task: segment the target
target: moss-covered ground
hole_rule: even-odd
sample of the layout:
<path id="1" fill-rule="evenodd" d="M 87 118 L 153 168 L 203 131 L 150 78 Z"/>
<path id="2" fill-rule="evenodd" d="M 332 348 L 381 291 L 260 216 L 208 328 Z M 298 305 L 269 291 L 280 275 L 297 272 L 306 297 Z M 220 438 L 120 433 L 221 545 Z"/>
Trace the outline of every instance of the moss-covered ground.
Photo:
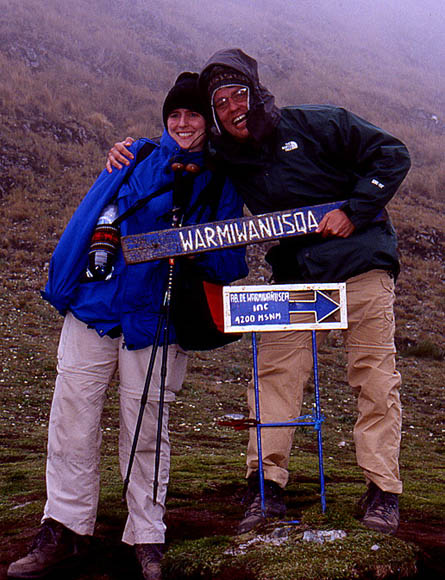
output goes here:
<path id="1" fill-rule="evenodd" d="M 242 554 L 234 555 L 232 547 L 241 541 L 235 537 L 236 526 L 243 512 L 245 446 L 248 433 L 219 425 L 220 418 L 229 413 L 246 413 L 245 391 L 250 375 L 251 347 L 249 337 L 216 351 L 191 354 L 186 383 L 171 412 L 172 463 L 167 514 L 169 548 L 165 562 L 165 579 L 220 578 L 272 579 L 277 580 L 308 578 L 327 579 L 412 577 L 416 567 L 434 569 L 444 548 L 443 527 L 445 520 L 443 445 L 444 441 L 443 418 L 436 394 L 441 387 L 443 361 L 409 356 L 400 358 L 399 366 L 405 377 L 404 391 L 405 421 L 401 460 L 405 491 L 401 498 L 401 527 L 396 539 L 369 532 L 358 523 L 355 505 L 364 489 L 362 475 L 356 465 L 351 430 L 354 420 L 354 400 L 345 382 L 340 337 L 334 334 L 320 353 L 320 378 L 325 419 L 323 430 L 327 502 L 326 514 L 321 514 L 316 439 L 312 428 L 297 428 L 286 496 L 289 518 L 301 520 L 301 524 L 293 527 L 289 542 L 277 547 L 258 543 Z M 54 352 L 60 320 L 45 305 L 34 303 L 33 314 L 38 322 L 29 325 L 30 311 L 28 303 L 10 310 L 16 321 L 8 337 L 2 388 L 2 426 L 0 520 L 2 536 L 0 566 L 4 572 L 8 562 L 25 551 L 37 528 L 45 497 L 44 472 L 46 431 L 54 371 Z M 91 543 L 91 555 L 79 567 L 68 570 L 66 578 L 96 579 L 137 577 L 138 572 L 130 549 L 120 544 L 120 536 L 126 513 L 121 497 L 122 487 L 118 470 L 116 452 L 118 429 L 116 383 L 110 387 L 103 423 L 102 491 L 96 536 Z M 346 538 L 320 544 L 301 541 L 301 531 L 306 530 L 345 530 Z M 309 386 L 305 401 L 306 411 L 312 407 L 312 394 Z"/>

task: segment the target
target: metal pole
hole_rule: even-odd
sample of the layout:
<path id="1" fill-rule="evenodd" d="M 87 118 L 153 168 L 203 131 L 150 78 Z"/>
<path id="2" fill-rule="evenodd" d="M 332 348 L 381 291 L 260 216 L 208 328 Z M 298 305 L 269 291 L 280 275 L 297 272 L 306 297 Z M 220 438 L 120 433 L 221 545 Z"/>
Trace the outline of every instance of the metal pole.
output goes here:
<path id="1" fill-rule="evenodd" d="M 134 460 L 137 444 L 141 427 L 146 404 L 154 366 L 162 328 L 163 327 L 164 311 L 162 310 L 160 314 L 152 348 L 151 354 L 146 376 L 143 392 L 141 397 L 140 408 L 134 435 L 125 479 L 123 489 L 122 500 L 125 501 L 131 474 L 132 467 Z"/>
<path id="2" fill-rule="evenodd" d="M 266 517 L 265 504 L 264 475 L 263 459 L 262 455 L 261 420 L 260 414 L 259 391 L 258 369 L 257 356 L 257 348 L 256 333 L 252 332 L 252 339 L 253 363 L 255 402 L 256 426 L 257 442 L 258 464 L 259 483 L 261 503 L 261 512 L 263 517 Z"/>
<path id="3" fill-rule="evenodd" d="M 325 484 L 323 461 L 323 457 L 322 436 L 321 429 L 322 419 L 320 407 L 319 382 L 318 371 L 318 360 L 316 336 L 316 331 L 312 329 L 312 346 L 313 360 L 314 376 L 315 398 L 315 411 L 316 419 L 314 427 L 317 431 L 318 453 L 319 461 L 320 489 L 322 512 L 325 513 L 326 509 Z"/>
<path id="4" fill-rule="evenodd" d="M 162 354 L 160 381 L 159 401 L 157 429 L 153 486 L 153 504 L 157 504 L 157 497 L 159 482 L 160 450 L 162 439 L 163 415 L 164 411 L 165 389 L 167 370 L 168 348 L 169 344 L 168 339 L 169 335 L 170 315 L 171 297 L 173 285 L 174 268 L 175 262 L 173 258 L 169 258 L 169 268 L 167 288 L 165 296 L 164 311 L 165 312 L 164 339 Z"/>
<path id="5" fill-rule="evenodd" d="M 171 299 L 173 283 L 175 259 L 170 257 L 167 284 L 166 289 L 155 335 L 140 406 L 139 412 L 123 489 L 123 500 L 125 500 L 141 427 L 158 348 L 162 329 L 164 333 L 163 352 L 162 354 L 159 399 L 155 460 L 153 487 L 153 503 L 157 504 L 157 499 L 160 458 L 160 450 L 162 434 L 165 388 L 167 369 L 168 347 Z M 174 174 L 172 220 L 172 228 L 180 227 L 181 223 L 180 211 L 182 207 L 177 202 L 180 195 L 180 182 L 184 169 L 190 175 L 199 173 L 200 169 L 197 165 L 191 163 L 185 166 L 181 163 L 173 162 L 171 166 Z"/>
<path id="6" fill-rule="evenodd" d="M 153 504 L 157 504 L 157 499 L 159 483 L 160 452 L 161 448 L 162 438 L 163 419 L 165 396 L 165 389 L 167 370 L 171 300 L 173 287 L 175 263 L 175 257 L 169 258 L 169 266 L 167 286 L 164 301 L 165 324 L 164 327 L 164 339 L 161 366 L 158 416 L 153 487 Z M 173 201 L 172 218 L 172 228 L 176 228 L 181 227 L 184 214 L 181 210 L 185 205 L 187 185 L 191 185 L 191 179 L 200 172 L 200 167 L 193 163 L 184 164 L 175 160 L 171 165 L 174 175 Z M 184 180 L 189 179 L 188 184 Z M 184 170 L 187 175 L 183 176 Z"/>

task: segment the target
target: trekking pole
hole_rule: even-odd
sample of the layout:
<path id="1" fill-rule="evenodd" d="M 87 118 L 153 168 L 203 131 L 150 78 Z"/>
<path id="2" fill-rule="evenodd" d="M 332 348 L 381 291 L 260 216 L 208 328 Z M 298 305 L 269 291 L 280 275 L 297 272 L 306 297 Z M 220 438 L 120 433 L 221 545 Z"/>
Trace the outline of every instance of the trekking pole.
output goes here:
<path id="1" fill-rule="evenodd" d="M 166 289 L 158 321 L 141 399 L 139 411 L 123 488 L 122 500 L 125 501 L 130 479 L 133 464 L 147 400 L 162 331 L 164 331 L 164 338 L 161 368 L 160 394 L 155 459 L 155 470 L 153 486 L 153 501 L 155 505 L 157 497 L 159 466 L 164 404 L 168 346 L 168 335 L 170 320 L 170 310 L 174 271 L 174 258 L 170 258 Z M 180 206 L 175 203 L 179 187 L 180 171 L 185 170 L 191 174 L 199 172 L 200 168 L 194 164 L 184 165 L 180 163 L 173 163 L 172 168 L 174 172 L 174 206 L 172 212 L 172 227 L 180 227 Z"/>
<path id="2" fill-rule="evenodd" d="M 165 322 L 164 329 L 164 340 L 162 352 L 159 398 L 159 403 L 157 425 L 154 474 L 153 479 L 153 504 L 157 504 L 157 497 L 159 482 L 160 450 L 161 446 L 163 422 L 166 377 L 167 373 L 168 346 L 168 337 L 170 322 L 170 317 L 171 295 L 173 287 L 174 265 L 174 258 L 169 258 L 169 268 L 167 286 L 166 292 L 164 298 L 163 310 L 165 314 L 164 318 Z"/>
<path id="3" fill-rule="evenodd" d="M 153 504 L 157 504 L 157 498 L 159 483 L 160 451 L 161 450 L 166 378 L 167 374 L 168 343 L 170 323 L 171 301 L 174 281 L 175 257 L 169 258 L 169 268 L 166 293 L 165 291 L 163 310 L 165 314 L 164 339 L 161 364 L 159 401 L 157 430 L 153 487 Z M 200 171 L 200 167 L 193 163 L 184 164 L 180 162 L 173 162 L 171 166 L 174 173 L 173 206 L 172 213 L 172 228 L 177 228 L 181 226 L 184 213 L 181 214 L 181 207 L 185 206 L 186 183 L 183 175 L 183 171 L 187 172 L 189 179 L 195 176 Z"/>
<path id="4" fill-rule="evenodd" d="M 144 387 L 140 403 L 140 408 L 134 435 L 125 479 L 123 489 L 122 500 L 125 501 L 133 463 L 142 422 L 152 376 L 162 328 L 163 326 L 164 312 L 161 310 L 155 335 L 145 381 Z"/>

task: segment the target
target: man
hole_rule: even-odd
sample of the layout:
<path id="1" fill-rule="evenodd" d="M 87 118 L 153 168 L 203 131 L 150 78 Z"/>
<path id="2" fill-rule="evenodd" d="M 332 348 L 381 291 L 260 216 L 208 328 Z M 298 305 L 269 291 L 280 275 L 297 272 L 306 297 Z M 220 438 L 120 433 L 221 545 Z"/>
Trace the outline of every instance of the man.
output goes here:
<path id="1" fill-rule="evenodd" d="M 387 133 L 344 109 L 330 106 L 308 106 L 277 108 L 272 95 L 259 82 L 256 61 L 237 48 L 217 52 L 204 67 L 199 82 L 213 114 L 211 153 L 229 175 L 250 210 L 255 214 L 344 200 L 342 207 L 330 212 L 321 220 L 315 235 L 284 240 L 267 254 L 276 283 L 305 282 L 346 282 L 349 328 L 344 334 L 347 357 L 349 384 L 357 395 L 358 417 L 354 430 L 357 460 L 364 473 L 368 488 L 360 503 L 364 512 L 362 523 L 369 528 L 386 533 L 396 533 L 399 523 L 398 497 L 402 490 L 398 463 L 401 431 L 400 376 L 395 367 L 394 324 L 393 310 L 394 283 L 399 271 L 395 234 L 385 208 L 404 178 L 410 166 L 408 151 L 402 143 Z M 303 389 L 312 368 L 310 332 L 275 332 L 263 334 L 259 350 L 260 403 L 263 421 L 284 421 L 300 415 Z M 282 516 L 285 510 L 282 491 L 288 480 L 288 464 L 293 435 L 292 429 L 269 429 L 262 432 L 265 485 L 266 517 Z M 258 463 L 255 432 L 251 430 L 247 456 L 247 473 L 251 502 L 238 531 L 242 534 L 262 522 L 257 471 Z M 254 417 L 252 385 L 249 390 L 250 411 Z"/>

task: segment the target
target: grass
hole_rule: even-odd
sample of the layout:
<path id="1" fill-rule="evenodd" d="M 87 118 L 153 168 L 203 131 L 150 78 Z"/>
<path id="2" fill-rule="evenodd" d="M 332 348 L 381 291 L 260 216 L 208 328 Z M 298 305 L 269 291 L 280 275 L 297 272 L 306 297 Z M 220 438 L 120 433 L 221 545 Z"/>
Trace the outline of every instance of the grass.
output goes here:
<path id="1" fill-rule="evenodd" d="M 166 562 L 166 578 L 248 578 L 281 580 L 315 577 L 322 579 L 359 578 L 378 568 L 381 579 L 400 569 L 400 578 L 412 573 L 417 549 L 399 539 L 385 537 L 365 531 L 355 518 L 355 505 L 364 488 L 361 474 L 355 462 L 351 430 L 354 413 L 354 400 L 344 382 L 343 357 L 335 334 L 323 348 L 320 359 L 323 410 L 326 418 L 323 428 L 328 511 L 321 515 L 315 435 L 312 429 L 297 428 L 290 466 L 290 480 L 286 491 L 290 517 L 302 519 L 302 529 L 344 529 L 348 538 L 323 545 L 302 542 L 300 538 L 278 549 L 259 546 L 247 555 L 228 557 L 224 550 L 236 543 L 232 535 L 243 510 L 240 501 L 244 491 L 243 476 L 247 433 L 220 426 L 217 419 L 229 412 L 246 413 L 245 390 L 250 372 L 250 343 L 248 337 L 215 352 L 195 353 L 191 356 L 187 381 L 171 413 L 172 464 L 167 516 L 170 548 Z M 3 465 L 0 492 L 0 525 L 5 541 L 0 562 L 8 562 L 8 553 L 17 554 L 36 529 L 45 498 L 44 467 L 46 429 L 54 375 L 53 360 L 60 320 L 46 306 L 28 305 L 26 318 L 15 313 L 16 324 L 9 338 L 10 346 L 6 380 L 3 384 L 1 426 L 3 443 L 0 459 Z M 402 519 L 445 521 L 445 503 L 441 490 L 445 476 L 443 465 L 444 432 L 437 396 L 442 368 L 441 361 L 401 356 L 399 366 L 406 377 L 404 391 L 405 421 L 401 463 L 405 486 L 401 501 Z M 121 498 L 122 487 L 116 457 L 118 425 L 116 383 L 110 389 L 103 422 L 104 431 L 101 498 L 97 530 L 99 551 L 115 550 L 126 514 Z M 40 322 L 39 339 L 27 328 L 32 319 Z M 72 578 L 106 578 L 90 567 L 86 577 L 79 573 Z M 425 376 L 431 380 L 428 388 L 418 389 Z M 309 391 L 304 402 L 307 409 L 312 405 L 312 397 Z M 233 575 L 233 565 L 241 576 Z"/>
<path id="2" fill-rule="evenodd" d="M 244 578 L 248 580 L 287 580 L 291 578 L 295 580 L 305 580 L 309 578 L 321 578 L 329 580 L 371 577 L 383 578 L 396 572 L 413 573 L 413 567 L 406 563 L 407 557 L 407 548 L 402 541 L 367 532 L 351 533 L 347 538 L 319 544 L 302 540 L 303 533 L 297 529 L 289 530 L 284 529 L 284 533 L 289 535 L 286 544 L 281 546 L 271 545 L 266 541 L 257 543 L 254 548 L 250 547 L 248 551 L 243 550 L 243 541 L 247 544 L 248 539 L 241 539 L 236 543 L 226 537 L 208 538 L 193 542 L 185 542 L 179 547 L 173 547 L 166 560 L 165 567 L 167 576 L 181 578 L 199 578 L 215 580 L 225 578 Z M 381 561 L 387 560 L 388 564 L 381 564 L 376 576 L 376 551 Z M 416 549 L 410 547 L 411 557 L 415 557 Z"/>
<path id="3" fill-rule="evenodd" d="M 436 360 L 443 360 L 445 356 L 443 349 L 437 344 L 428 339 L 425 339 L 414 345 L 408 347 L 402 352 L 406 356 L 411 356 L 421 358 L 431 359 Z"/>

